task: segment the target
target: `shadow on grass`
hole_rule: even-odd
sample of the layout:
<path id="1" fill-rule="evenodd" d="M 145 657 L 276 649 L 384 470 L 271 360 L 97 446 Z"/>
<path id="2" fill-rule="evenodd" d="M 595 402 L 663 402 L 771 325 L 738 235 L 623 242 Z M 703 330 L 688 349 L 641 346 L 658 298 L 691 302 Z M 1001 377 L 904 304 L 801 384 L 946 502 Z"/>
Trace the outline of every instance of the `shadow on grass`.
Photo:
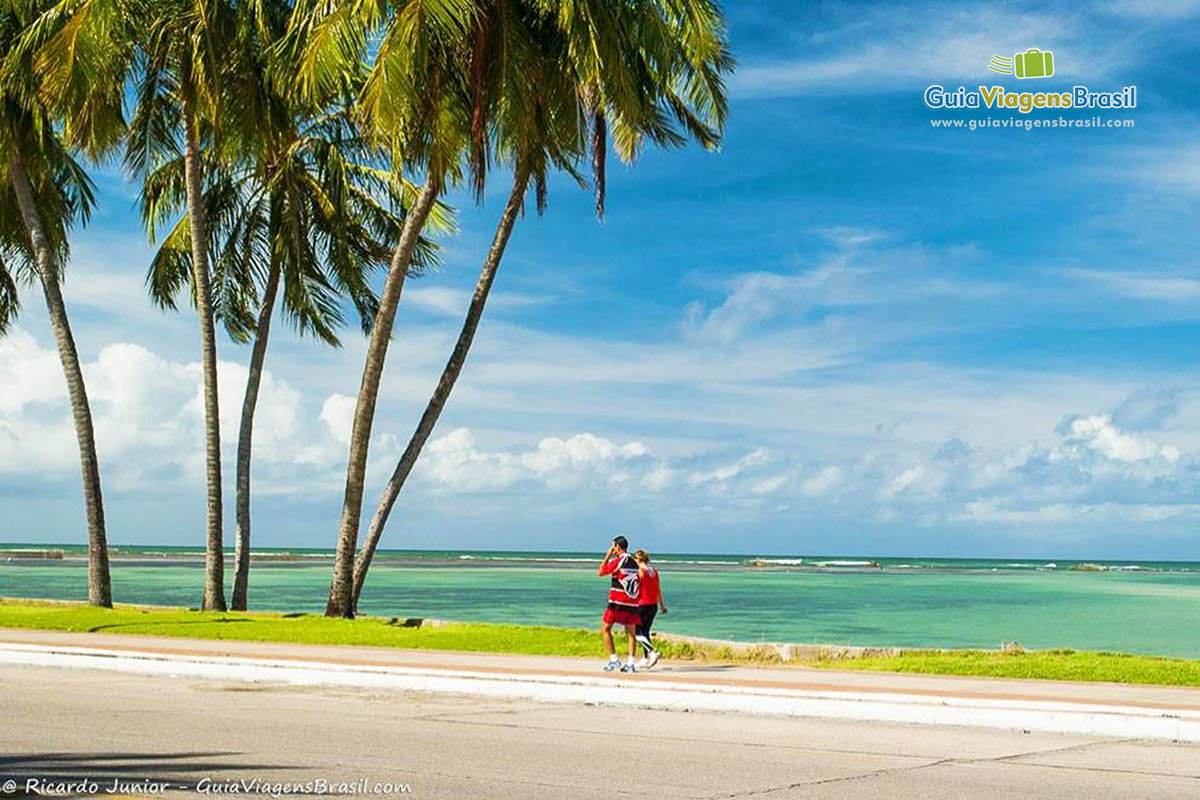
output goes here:
<path id="1" fill-rule="evenodd" d="M 145 627 L 191 625 L 221 623 L 243 623 L 254 622 L 250 618 L 221 618 L 219 619 L 187 620 L 178 620 L 157 622 L 143 621 L 124 623 L 116 623 L 96 626 L 89 628 L 87 632 L 97 632 L 134 627 L 140 628 Z"/>

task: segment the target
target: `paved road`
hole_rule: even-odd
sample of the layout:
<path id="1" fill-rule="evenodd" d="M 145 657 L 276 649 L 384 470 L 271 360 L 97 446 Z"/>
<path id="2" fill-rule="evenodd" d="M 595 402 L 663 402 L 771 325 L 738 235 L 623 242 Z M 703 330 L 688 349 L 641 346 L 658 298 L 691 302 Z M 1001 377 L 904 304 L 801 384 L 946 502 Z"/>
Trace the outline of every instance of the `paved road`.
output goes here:
<path id="1" fill-rule="evenodd" d="M 114 779 L 164 781 L 192 797 L 197 787 L 213 792 L 226 779 L 276 784 L 317 781 L 409 784 L 415 798 L 687 798 L 1045 798 L 1179 798 L 1200 796 L 1200 746 L 922 726 L 672 712 L 355 690 L 254 685 L 64 669 L 0 667 L 0 790 L 6 780 L 95 778 L 102 789 Z M 127 793 L 147 794 L 135 785 Z"/>

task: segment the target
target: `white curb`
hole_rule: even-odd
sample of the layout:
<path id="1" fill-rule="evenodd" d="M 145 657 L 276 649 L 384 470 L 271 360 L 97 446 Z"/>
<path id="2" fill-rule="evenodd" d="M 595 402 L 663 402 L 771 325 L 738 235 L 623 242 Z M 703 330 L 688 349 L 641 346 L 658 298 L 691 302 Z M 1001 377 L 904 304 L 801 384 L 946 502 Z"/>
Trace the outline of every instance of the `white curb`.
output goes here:
<path id="1" fill-rule="evenodd" d="M 610 704 L 674 710 L 694 710 L 1028 730 L 1033 731 L 1200 742 L 1200 710 L 1169 710 L 1072 702 L 929 696 L 899 693 L 864 693 L 719 686 L 650 679 L 628 680 L 612 677 L 577 675 L 508 674 L 434 668 L 357 666 L 280 660 L 191 656 L 143 652 L 1 643 L 0 664 L 93 669 L 127 673 L 235 681 L 378 688 L 564 703 Z"/>

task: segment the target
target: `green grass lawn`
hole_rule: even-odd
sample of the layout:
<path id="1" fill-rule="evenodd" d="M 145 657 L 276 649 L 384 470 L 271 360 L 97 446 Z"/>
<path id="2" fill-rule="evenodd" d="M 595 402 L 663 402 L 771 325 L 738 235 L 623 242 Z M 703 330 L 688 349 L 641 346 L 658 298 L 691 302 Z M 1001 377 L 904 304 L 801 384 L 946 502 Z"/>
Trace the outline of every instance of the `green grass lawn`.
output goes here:
<path id="1" fill-rule="evenodd" d="M 306 614 L 200 612 L 182 609 L 122 606 L 109 610 L 79 604 L 0 599 L 0 627 L 194 638 L 525 654 L 600 657 L 599 633 L 591 630 L 477 623 L 452 623 L 434 627 L 407 627 L 402 619 L 367 617 L 351 621 Z M 891 656 L 787 662 L 802 667 L 898 672 L 1190 686 L 1200 686 L 1200 661 L 1125 654 L 1066 650 L 1009 652 L 970 650 L 950 651 L 914 650 Z M 766 663 L 778 663 L 778 656 L 768 648 L 736 649 L 714 644 L 664 640 L 659 644 L 667 658 Z"/>
<path id="2" fill-rule="evenodd" d="M 0 601 L 0 627 L 211 639 L 488 652 L 580 656 L 597 654 L 598 632 L 548 627 L 471 623 L 453 623 L 438 627 L 406 627 L 403 619 L 364 617 L 354 620 L 330 619 L 319 615 L 248 612 L 203 612 L 179 609 L 120 606 L 107 610 L 81 604 L 33 603 L 22 601 Z"/>
<path id="3" fill-rule="evenodd" d="M 853 670 L 979 676 L 1182 686 L 1200 686 L 1200 660 L 1178 659 L 1119 653 L 1063 650 L 1029 651 L 1013 654 L 996 651 L 964 650 L 960 651 L 909 651 L 897 656 L 875 657 L 838 661 L 815 662 L 811 666 Z"/>

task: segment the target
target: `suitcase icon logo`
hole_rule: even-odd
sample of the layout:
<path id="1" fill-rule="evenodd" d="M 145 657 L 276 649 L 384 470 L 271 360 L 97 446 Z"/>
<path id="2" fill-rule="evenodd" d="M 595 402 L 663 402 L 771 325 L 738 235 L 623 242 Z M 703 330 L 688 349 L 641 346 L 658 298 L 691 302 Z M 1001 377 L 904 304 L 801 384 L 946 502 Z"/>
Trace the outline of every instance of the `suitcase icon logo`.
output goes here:
<path id="1" fill-rule="evenodd" d="M 1054 60 L 1052 51 L 1043 51 L 1036 48 L 1031 48 L 1023 53 L 1018 53 L 1010 58 L 994 54 L 988 66 L 990 70 L 1003 74 L 1015 75 L 1018 79 L 1041 78 L 1054 76 Z"/>

